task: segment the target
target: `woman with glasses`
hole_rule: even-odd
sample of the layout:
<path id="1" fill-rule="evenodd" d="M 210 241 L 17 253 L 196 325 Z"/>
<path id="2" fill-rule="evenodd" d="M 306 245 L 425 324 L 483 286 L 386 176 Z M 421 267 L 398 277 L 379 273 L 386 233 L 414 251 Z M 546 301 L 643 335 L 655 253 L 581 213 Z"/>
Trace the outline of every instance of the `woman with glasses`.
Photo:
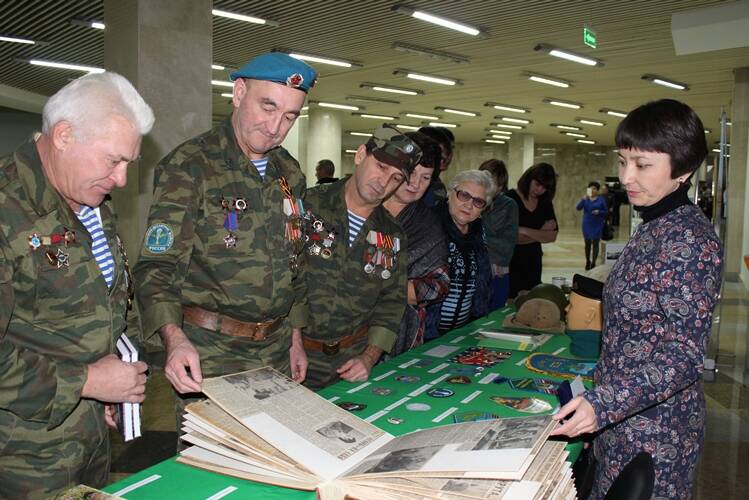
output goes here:
<path id="1" fill-rule="evenodd" d="M 541 282 L 542 268 L 542 243 L 550 243 L 556 240 L 558 229 L 552 201 L 556 191 L 556 174 L 552 165 L 545 163 L 538 163 L 526 170 L 518 181 L 517 188 L 506 192 L 518 205 L 518 238 L 509 267 L 510 277 L 510 298 L 515 298 L 520 290 L 529 290 Z"/>
<path id="2" fill-rule="evenodd" d="M 595 478 L 591 499 L 602 499 L 624 467 L 643 451 L 652 454 L 655 476 L 653 498 L 691 498 L 696 469 L 703 446 L 705 427 L 705 400 L 701 384 L 704 359 L 711 331 L 712 317 L 721 285 L 722 245 L 711 223 L 689 198 L 689 180 L 706 157 L 707 149 L 703 125 L 696 113 L 686 105 L 677 101 L 666 99 L 645 104 L 630 112 L 617 128 L 615 141 L 619 151 L 619 178 L 634 209 L 641 213 L 642 220 L 613 267 L 603 290 L 604 318 L 601 353 L 594 375 L 595 387 L 567 403 L 555 416 L 556 420 L 566 420 L 552 434 L 574 437 L 594 432 Z"/>
<path id="3" fill-rule="evenodd" d="M 448 259 L 450 283 L 448 294 L 443 302 L 428 307 L 427 327 L 425 334 L 426 339 L 434 338 L 450 330 L 464 325 L 473 319 L 484 315 L 489 311 L 491 268 L 480 216 L 495 194 L 496 186 L 492 175 L 487 172 L 476 170 L 469 170 L 457 174 L 449 183 L 447 202 L 436 206 L 434 210 L 440 218 L 448 240 Z"/>

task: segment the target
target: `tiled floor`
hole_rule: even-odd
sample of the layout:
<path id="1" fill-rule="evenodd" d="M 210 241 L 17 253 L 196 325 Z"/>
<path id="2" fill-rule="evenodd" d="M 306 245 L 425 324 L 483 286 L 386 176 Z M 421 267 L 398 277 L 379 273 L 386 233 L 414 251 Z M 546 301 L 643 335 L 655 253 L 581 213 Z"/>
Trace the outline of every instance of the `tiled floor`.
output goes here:
<path id="1" fill-rule="evenodd" d="M 709 356 L 717 360 L 717 371 L 706 372 L 704 386 L 708 406 L 706 442 L 697 480 L 695 498 L 700 500 L 717 499 L 724 500 L 749 498 L 749 483 L 745 478 L 749 465 L 749 390 L 746 384 L 749 379 L 747 368 L 747 333 L 749 322 L 749 292 L 738 282 L 726 282 L 722 299 L 716 314 Z M 116 481 L 136 471 L 173 455 L 176 448 L 176 436 L 172 392 L 159 367 L 163 362 L 163 356 L 156 354 L 147 357 L 152 368 L 143 416 L 146 439 L 139 439 L 131 445 L 124 445 L 118 436 L 113 436 L 113 457 L 111 481 Z M 575 272 L 584 272 L 584 258 L 582 238 L 578 230 L 562 232 L 556 242 L 545 246 L 543 281 L 549 283 L 554 276 L 562 276 L 571 279 Z M 625 230 L 620 230 L 612 242 L 626 241 Z"/>

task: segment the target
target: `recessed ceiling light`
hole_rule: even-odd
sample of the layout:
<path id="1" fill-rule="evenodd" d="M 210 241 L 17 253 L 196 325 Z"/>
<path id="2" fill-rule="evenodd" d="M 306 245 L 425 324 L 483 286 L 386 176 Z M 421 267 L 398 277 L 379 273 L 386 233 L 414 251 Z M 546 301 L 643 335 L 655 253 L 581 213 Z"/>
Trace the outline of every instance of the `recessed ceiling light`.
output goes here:
<path id="1" fill-rule="evenodd" d="M 355 67 L 361 69 L 362 65 L 356 62 L 319 55 L 305 53 L 294 51 L 288 51 L 285 49 L 274 49 L 275 52 L 281 52 L 286 53 L 291 57 L 304 61 L 320 63 L 340 67 L 351 68 Z"/>
<path id="2" fill-rule="evenodd" d="M 434 108 L 435 110 L 458 115 L 474 117 L 479 116 L 479 113 L 451 108 L 438 106 Z"/>
<path id="3" fill-rule="evenodd" d="M 515 106 L 512 106 L 504 104 L 500 104 L 491 102 L 487 102 L 484 106 L 491 107 L 498 110 L 511 112 L 518 113 L 527 113 L 531 110 Z"/>
<path id="4" fill-rule="evenodd" d="M 596 144 L 596 142 L 592 140 L 582 139 L 577 139 L 578 144 L 579 143 L 586 144 Z"/>
<path id="5" fill-rule="evenodd" d="M 706 134 L 710 134 L 711 132 L 712 131 L 708 129 L 704 129 L 704 133 Z"/>
<path id="6" fill-rule="evenodd" d="M 535 45 L 534 50 L 547 53 L 552 56 L 578 63 L 590 66 L 604 66 L 603 62 L 600 60 L 564 49 L 562 49 L 546 44 L 541 44 Z"/>
<path id="7" fill-rule="evenodd" d="M 279 23 L 274 21 L 253 16 L 246 15 L 217 9 L 212 9 L 212 15 L 219 17 L 242 21 L 257 24 L 279 27 Z"/>
<path id="8" fill-rule="evenodd" d="M 97 29 L 100 30 L 104 30 L 106 27 L 105 23 L 97 20 L 91 20 L 76 18 L 70 19 L 70 24 L 84 27 Z"/>
<path id="9" fill-rule="evenodd" d="M 100 22 L 94 21 L 90 23 L 90 26 L 95 29 L 104 30 L 106 27 L 104 23 L 102 22 Z"/>
<path id="10" fill-rule="evenodd" d="M 508 140 L 511 139 L 511 136 L 502 135 L 498 134 L 493 134 L 492 133 L 491 138 L 496 139 Z"/>
<path id="11" fill-rule="evenodd" d="M 412 71 L 410 70 L 399 69 L 394 71 L 393 75 L 403 76 L 408 78 L 432 83 L 452 86 L 463 83 L 459 80 L 437 75 L 430 75 Z"/>
<path id="12" fill-rule="evenodd" d="M 382 85 L 374 83 L 360 83 L 360 88 L 368 89 L 381 92 L 394 93 L 408 95 L 422 95 L 425 93 L 419 89 L 413 89 L 398 87 Z"/>
<path id="13" fill-rule="evenodd" d="M 656 84 L 674 89 L 681 90 L 689 90 L 688 85 L 668 79 L 655 75 L 650 74 L 642 75 L 641 79 L 652 82 Z"/>
<path id="14" fill-rule="evenodd" d="M 429 124 L 430 126 L 439 127 L 456 128 L 460 125 L 450 123 L 440 122 L 430 122 Z"/>
<path id="15" fill-rule="evenodd" d="M 212 64 L 211 67 L 214 70 L 223 71 L 225 68 L 225 66 L 220 65 L 216 64 Z"/>
<path id="16" fill-rule="evenodd" d="M 502 121 L 512 123 L 524 124 L 528 124 L 532 123 L 532 121 L 527 119 L 523 119 L 511 117 L 499 116 L 495 116 L 495 119 L 499 119 Z"/>
<path id="17" fill-rule="evenodd" d="M 571 82 L 557 78 L 539 74 L 528 72 L 523 74 L 530 80 L 539 83 L 541 83 L 558 87 L 567 88 L 571 86 Z"/>
<path id="18" fill-rule="evenodd" d="M 582 128 L 575 126 L 561 124 L 551 123 L 550 126 L 558 128 L 563 130 L 567 130 L 578 131 Z"/>
<path id="19" fill-rule="evenodd" d="M 412 118 L 422 119 L 427 120 L 438 120 L 441 118 L 440 116 L 423 114 L 417 113 L 407 112 L 406 111 L 405 116 Z"/>
<path id="20" fill-rule="evenodd" d="M 602 122 L 594 120 L 583 118 L 579 118 L 575 120 L 579 122 L 579 123 L 589 125 L 596 126 L 600 127 L 605 126 L 605 122 Z"/>
<path id="21" fill-rule="evenodd" d="M 567 136 L 581 138 L 585 138 L 588 136 L 585 134 L 583 134 L 575 132 L 559 132 Z"/>
<path id="22" fill-rule="evenodd" d="M 9 42 L 13 43 L 30 44 L 35 44 L 36 42 L 32 40 L 23 38 L 4 36 L 0 36 L 0 42 Z"/>
<path id="23" fill-rule="evenodd" d="M 370 137 L 373 135 L 371 133 L 357 132 L 349 132 L 349 135 L 355 136 Z"/>
<path id="24" fill-rule="evenodd" d="M 518 125 L 514 125 L 502 123 L 491 123 L 492 128 L 493 127 L 504 128 L 516 130 L 521 130 L 525 127 Z"/>
<path id="25" fill-rule="evenodd" d="M 392 44 L 392 48 L 399 51 L 417 54 L 438 60 L 456 63 L 470 63 L 470 58 L 461 55 L 448 52 L 431 49 L 414 45 L 397 42 Z"/>
<path id="26" fill-rule="evenodd" d="M 396 119 L 393 116 L 379 115 L 364 113 L 353 113 L 353 115 L 362 117 L 363 118 L 374 119 L 390 121 Z"/>
<path id="27" fill-rule="evenodd" d="M 324 102 L 317 102 L 317 105 L 321 107 L 327 108 L 347 110 L 356 111 L 360 110 L 360 107 L 356 106 Z"/>
<path id="28" fill-rule="evenodd" d="M 582 104 L 576 103 L 569 101 L 562 100 L 554 98 L 548 98 L 543 100 L 545 103 L 557 106 L 562 107 L 573 109 L 580 109 L 583 107 Z"/>
<path id="29" fill-rule="evenodd" d="M 232 98 L 233 98 L 233 94 L 231 93 L 220 93 L 221 97 Z"/>
<path id="30" fill-rule="evenodd" d="M 613 116 L 620 117 L 626 117 L 628 113 L 621 111 L 619 111 L 607 108 L 600 108 L 599 112 Z"/>
<path id="31" fill-rule="evenodd" d="M 343 151 L 347 154 L 356 154 L 358 150 L 354 149 L 346 149 Z"/>
<path id="32" fill-rule="evenodd" d="M 493 139 L 484 139 L 484 142 L 491 143 L 500 144 L 504 144 L 507 142 L 505 141 Z"/>
<path id="33" fill-rule="evenodd" d="M 487 129 L 487 131 L 493 134 L 499 134 L 504 135 L 508 138 L 514 133 L 512 132 L 514 131 L 504 130 Z"/>
<path id="34" fill-rule="evenodd" d="M 403 5 L 395 5 L 390 9 L 393 11 L 408 15 L 417 19 L 461 32 L 473 36 L 479 36 L 486 37 L 487 33 L 473 26 L 448 19 L 423 11 L 407 7 Z"/>
<path id="35" fill-rule="evenodd" d="M 417 130 L 421 127 L 416 126 L 401 124 L 394 124 L 397 128 L 407 130 Z"/>
<path id="36" fill-rule="evenodd" d="M 215 80 L 211 80 L 211 84 L 216 86 L 233 87 L 233 82 L 229 81 Z"/>
<path id="37" fill-rule="evenodd" d="M 392 104 L 396 104 L 396 105 L 400 104 L 400 101 L 378 97 L 374 97 L 354 95 L 350 95 L 346 97 L 346 100 L 358 102 L 370 102 Z"/>
<path id="38" fill-rule="evenodd" d="M 33 65 L 78 71 L 90 73 L 103 73 L 105 70 L 101 68 L 81 65 L 64 63 L 49 61 L 33 59 L 28 61 L 28 63 Z"/>
<path id="39" fill-rule="evenodd" d="M 308 107 L 310 106 L 306 105 L 304 106 L 299 110 L 302 111 L 306 111 L 310 108 Z"/>

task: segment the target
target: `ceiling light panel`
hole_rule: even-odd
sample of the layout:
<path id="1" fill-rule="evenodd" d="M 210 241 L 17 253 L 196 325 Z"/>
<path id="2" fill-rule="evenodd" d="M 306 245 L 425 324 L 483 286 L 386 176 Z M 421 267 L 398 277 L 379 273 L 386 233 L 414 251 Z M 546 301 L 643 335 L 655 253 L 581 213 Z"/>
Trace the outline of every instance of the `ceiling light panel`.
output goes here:
<path id="1" fill-rule="evenodd" d="M 535 46 L 533 50 L 546 53 L 552 56 L 585 65 L 590 66 L 595 66 L 602 67 L 604 64 L 601 60 L 571 51 L 543 43 Z"/>
<path id="2" fill-rule="evenodd" d="M 441 117 L 436 115 L 431 115 L 419 113 L 411 112 L 404 112 L 403 114 L 408 117 L 411 118 L 421 119 L 426 120 L 432 120 L 432 121 L 441 119 Z"/>
<path id="3" fill-rule="evenodd" d="M 360 84 L 360 88 L 372 90 L 380 92 L 401 94 L 406 95 L 423 95 L 424 91 L 419 89 L 415 89 L 391 86 L 389 85 L 384 85 L 376 83 L 365 82 Z"/>
<path id="4" fill-rule="evenodd" d="M 428 57 L 433 59 L 461 64 L 470 63 L 470 58 L 457 54 L 428 48 L 399 42 L 392 43 L 392 48 L 399 51 L 418 55 Z"/>
<path id="5" fill-rule="evenodd" d="M 427 74 L 405 69 L 396 69 L 393 74 L 399 76 L 401 76 L 415 80 L 438 84 L 452 86 L 457 85 L 461 85 L 463 81 L 445 76 Z"/>
<path id="6" fill-rule="evenodd" d="M 278 27 L 280 23 L 273 21 L 253 16 L 227 11 L 216 9 L 212 9 L 212 15 L 218 17 L 226 18 L 250 23 Z"/>
<path id="7" fill-rule="evenodd" d="M 427 22 L 457 31 L 466 34 L 473 36 L 485 37 L 489 35 L 477 27 L 443 17 L 424 11 L 415 9 L 402 5 L 394 5 L 390 10 L 401 13 L 423 21 Z"/>
<path id="8" fill-rule="evenodd" d="M 622 117 L 626 117 L 628 113 L 621 111 L 615 110 L 608 108 L 600 108 L 599 112 L 610 115 L 611 116 Z"/>
<path id="9" fill-rule="evenodd" d="M 547 98 L 542 101 L 548 104 L 554 105 L 559 107 L 563 107 L 571 109 L 580 109 L 584 106 L 582 104 L 574 102 L 561 99 L 553 98 Z"/>
<path id="10" fill-rule="evenodd" d="M 562 79 L 545 75 L 534 73 L 528 72 L 524 72 L 523 76 L 534 82 L 564 88 L 568 88 L 572 86 L 572 82 Z"/>
<path id="11" fill-rule="evenodd" d="M 446 113 L 464 116 L 475 117 L 480 116 L 480 114 L 475 112 L 446 107 L 437 106 L 437 107 L 433 108 L 438 111 L 442 111 Z"/>

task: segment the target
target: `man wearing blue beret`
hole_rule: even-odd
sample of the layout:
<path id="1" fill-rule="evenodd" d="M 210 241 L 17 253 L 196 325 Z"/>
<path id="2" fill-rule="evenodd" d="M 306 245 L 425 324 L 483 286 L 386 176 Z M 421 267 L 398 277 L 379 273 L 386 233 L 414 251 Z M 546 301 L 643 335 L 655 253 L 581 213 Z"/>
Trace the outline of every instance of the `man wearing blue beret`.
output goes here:
<path id="1" fill-rule="evenodd" d="M 307 317 L 306 293 L 297 260 L 304 246 L 299 221 L 306 182 L 297 161 L 280 145 L 299 115 L 309 89 L 316 83 L 316 71 L 305 63 L 282 53 L 269 53 L 258 56 L 233 74 L 233 115 L 213 129 L 182 144 L 164 158 L 156 168 L 148 226 L 135 272 L 145 337 L 158 333 L 166 349 L 165 374 L 178 393 L 177 414 L 178 420 L 186 403 L 200 392 L 203 377 L 221 375 L 267 365 L 291 375 L 298 382 L 306 377 L 307 361 L 300 337 Z"/>

